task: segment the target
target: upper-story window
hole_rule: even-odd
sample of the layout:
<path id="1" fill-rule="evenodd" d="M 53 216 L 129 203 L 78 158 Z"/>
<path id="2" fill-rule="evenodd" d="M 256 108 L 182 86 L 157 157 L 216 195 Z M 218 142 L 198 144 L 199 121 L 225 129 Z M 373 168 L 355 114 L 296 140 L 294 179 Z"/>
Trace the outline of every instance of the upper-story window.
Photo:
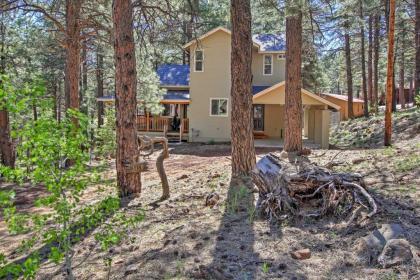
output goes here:
<path id="1" fill-rule="evenodd" d="M 196 72 L 203 72 L 204 70 L 204 55 L 203 50 L 195 50 L 194 70 Z"/>
<path id="2" fill-rule="evenodd" d="M 271 55 L 264 55 L 264 63 L 263 74 L 266 75 L 272 75 L 273 71 L 273 56 Z"/>

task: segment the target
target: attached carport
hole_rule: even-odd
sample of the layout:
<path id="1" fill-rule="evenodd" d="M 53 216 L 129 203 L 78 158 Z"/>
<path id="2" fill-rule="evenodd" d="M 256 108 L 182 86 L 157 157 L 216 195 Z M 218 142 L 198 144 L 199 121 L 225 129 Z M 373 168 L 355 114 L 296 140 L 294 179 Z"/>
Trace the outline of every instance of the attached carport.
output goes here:
<path id="1" fill-rule="evenodd" d="M 319 96 L 304 89 L 301 91 L 303 110 L 303 122 L 302 127 L 304 136 L 318 144 L 326 150 L 329 146 L 330 112 L 329 108 L 339 110 L 340 106 L 334 104 Z M 264 118 L 265 122 L 264 127 L 264 132 L 269 138 L 282 139 L 284 136 L 284 117 L 285 112 L 284 108 L 285 100 L 285 82 L 280 82 L 253 95 L 253 105 L 260 104 L 267 108 L 264 110 L 265 114 Z"/>

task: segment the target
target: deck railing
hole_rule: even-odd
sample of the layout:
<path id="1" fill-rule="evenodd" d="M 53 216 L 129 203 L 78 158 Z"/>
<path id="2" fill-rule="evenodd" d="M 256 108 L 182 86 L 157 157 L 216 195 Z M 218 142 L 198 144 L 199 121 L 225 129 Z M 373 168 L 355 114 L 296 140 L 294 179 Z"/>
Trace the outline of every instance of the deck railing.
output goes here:
<path id="1" fill-rule="evenodd" d="M 170 117 L 148 116 L 138 116 L 137 119 L 137 126 L 139 131 L 161 132 L 165 132 L 165 133 L 171 130 L 170 125 L 171 121 Z M 181 129 L 183 134 L 188 133 L 189 127 L 189 119 L 185 118 L 181 120 L 180 129 L 180 131 Z"/>

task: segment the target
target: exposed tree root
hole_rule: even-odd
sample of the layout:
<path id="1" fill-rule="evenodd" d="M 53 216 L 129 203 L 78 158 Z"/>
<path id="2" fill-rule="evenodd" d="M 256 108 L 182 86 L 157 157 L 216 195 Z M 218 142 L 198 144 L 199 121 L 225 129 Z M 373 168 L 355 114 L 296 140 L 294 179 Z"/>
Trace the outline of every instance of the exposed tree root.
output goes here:
<path id="1" fill-rule="evenodd" d="M 321 217 L 326 215 L 345 216 L 349 216 L 348 223 L 352 223 L 361 213 L 364 208 L 368 211 L 367 218 L 372 217 L 377 211 L 377 206 L 375 201 L 365 188 L 361 174 L 351 173 L 334 172 L 324 167 L 318 166 L 312 163 L 306 158 L 302 157 L 298 160 L 293 165 L 283 160 L 275 154 L 271 153 L 262 158 L 258 163 L 256 168 L 252 174 L 253 181 L 259 190 L 259 198 L 257 204 L 257 208 L 261 214 L 265 215 L 271 220 L 273 219 L 282 220 L 290 215 L 302 217 Z"/>

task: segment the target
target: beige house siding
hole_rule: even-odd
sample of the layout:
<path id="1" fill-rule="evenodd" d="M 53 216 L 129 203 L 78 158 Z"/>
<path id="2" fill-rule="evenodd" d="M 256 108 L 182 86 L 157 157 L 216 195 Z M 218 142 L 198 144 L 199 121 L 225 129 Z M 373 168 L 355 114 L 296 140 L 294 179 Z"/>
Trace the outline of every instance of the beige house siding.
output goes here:
<path id="1" fill-rule="evenodd" d="M 230 121 L 231 117 L 230 90 L 231 85 L 230 80 L 230 60 L 231 40 L 230 35 L 223 31 L 219 31 L 205 38 L 199 42 L 198 47 L 202 49 L 204 54 L 204 72 L 194 72 L 194 53 L 198 43 L 194 43 L 191 47 L 190 86 L 190 94 L 191 102 L 187 112 L 190 120 L 189 141 L 196 142 L 221 141 L 230 141 Z M 210 98 L 228 98 L 228 117 L 216 116 L 210 116 Z"/>
<path id="2" fill-rule="evenodd" d="M 283 136 L 284 138 L 284 130 L 282 134 L 282 129 L 284 129 L 284 106 L 280 105 L 271 104 L 269 105 L 265 105 L 264 112 L 264 134 L 271 138 L 279 139 Z"/>
<path id="3" fill-rule="evenodd" d="M 285 80 L 285 59 L 278 59 L 278 54 L 274 53 L 275 54 L 267 54 L 273 56 L 273 70 L 272 75 L 264 75 L 263 70 L 264 54 L 258 52 L 256 48 L 253 48 L 252 56 L 253 56 L 252 60 L 252 64 L 253 84 L 256 85 L 265 85 L 270 86 Z"/>

